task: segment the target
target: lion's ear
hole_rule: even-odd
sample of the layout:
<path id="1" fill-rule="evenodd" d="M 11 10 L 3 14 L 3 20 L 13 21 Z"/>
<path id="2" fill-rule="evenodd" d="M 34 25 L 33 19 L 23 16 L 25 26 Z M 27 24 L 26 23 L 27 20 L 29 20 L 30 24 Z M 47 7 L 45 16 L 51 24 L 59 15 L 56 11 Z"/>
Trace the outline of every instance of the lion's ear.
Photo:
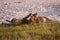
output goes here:
<path id="1" fill-rule="evenodd" d="M 32 15 L 32 13 L 29 13 L 29 15 Z"/>
<path id="2" fill-rule="evenodd" d="M 37 13 L 34 14 L 37 15 Z"/>
<path id="3" fill-rule="evenodd" d="M 31 12 L 30 14 L 32 14 Z"/>

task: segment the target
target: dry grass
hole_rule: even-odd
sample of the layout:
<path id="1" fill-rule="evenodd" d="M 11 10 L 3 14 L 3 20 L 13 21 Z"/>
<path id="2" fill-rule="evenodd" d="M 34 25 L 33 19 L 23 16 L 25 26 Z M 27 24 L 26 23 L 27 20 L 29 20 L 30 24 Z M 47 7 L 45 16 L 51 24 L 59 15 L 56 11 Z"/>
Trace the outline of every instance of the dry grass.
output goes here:
<path id="1" fill-rule="evenodd" d="M 60 23 L 54 22 L 50 23 L 46 23 L 48 24 L 44 23 L 39 23 L 35 24 L 31 25 L 33 24 L 29 24 L 17 25 L 13 25 L 1 24 L 0 27 L 0 40 L 60 40 Z"/>

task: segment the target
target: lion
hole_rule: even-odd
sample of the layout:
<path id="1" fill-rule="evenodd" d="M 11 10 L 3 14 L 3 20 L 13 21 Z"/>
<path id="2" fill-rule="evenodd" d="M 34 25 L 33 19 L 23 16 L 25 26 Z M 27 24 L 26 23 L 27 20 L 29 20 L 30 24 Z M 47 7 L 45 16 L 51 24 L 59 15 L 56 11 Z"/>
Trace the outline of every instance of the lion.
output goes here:
<path id="1" fill-rule="evenodd" d="M 37 16 L 37 13 L 33 13 L 35 14 L 31 14 L 30 22 L 33 24 L 34 23 L 46 23 L 51 21 L 53 21 L 48 18 L 44 16 Z"/>
<path id="2" fill-rule="evenodd" d="M 22 19 L 13 18 L 11 21 L 7 20 L 6 21 L 10 22 L 12 24 L 23 24 L 28 23 L 28 22 L 27 18 L 32 15 L 31 14 L 31 13 Z"/>

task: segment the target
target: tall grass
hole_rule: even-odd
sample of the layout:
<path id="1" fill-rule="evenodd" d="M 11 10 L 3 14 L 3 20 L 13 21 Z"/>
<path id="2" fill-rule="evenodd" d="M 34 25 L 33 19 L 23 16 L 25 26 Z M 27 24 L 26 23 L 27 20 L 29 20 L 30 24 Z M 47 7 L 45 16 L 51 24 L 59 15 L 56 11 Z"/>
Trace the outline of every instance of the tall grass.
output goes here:
<path id="1" fill-rule="evenodd" d="M 17 25 L 13 25 L 1 24 L 0 27 L 0 40 L 60 40 L 60 23 L 56 22 L 53 22 L 49 23 L 41 23 L 33 24 L 29 24 Z"/>

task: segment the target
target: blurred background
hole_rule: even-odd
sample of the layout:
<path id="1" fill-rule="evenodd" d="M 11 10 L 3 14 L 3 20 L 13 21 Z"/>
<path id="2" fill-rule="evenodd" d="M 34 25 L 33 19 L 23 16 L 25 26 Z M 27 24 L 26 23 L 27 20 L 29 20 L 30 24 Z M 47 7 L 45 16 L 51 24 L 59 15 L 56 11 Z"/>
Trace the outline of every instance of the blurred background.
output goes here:
<path id="1" fill-rule="evenodd" d="M 45 16 L 55 21 L 60 21 L 60 1 L 58 0 L 0 0 L 0 25 L 3 21 L 3 23 L 10 23 L 5 21 L 7 20 L 5 19 L 10 20 L 13 18 L 16 18 L 21 19 L 28 15 L 30 13 L 38 13 L 38 16 Z"/>

